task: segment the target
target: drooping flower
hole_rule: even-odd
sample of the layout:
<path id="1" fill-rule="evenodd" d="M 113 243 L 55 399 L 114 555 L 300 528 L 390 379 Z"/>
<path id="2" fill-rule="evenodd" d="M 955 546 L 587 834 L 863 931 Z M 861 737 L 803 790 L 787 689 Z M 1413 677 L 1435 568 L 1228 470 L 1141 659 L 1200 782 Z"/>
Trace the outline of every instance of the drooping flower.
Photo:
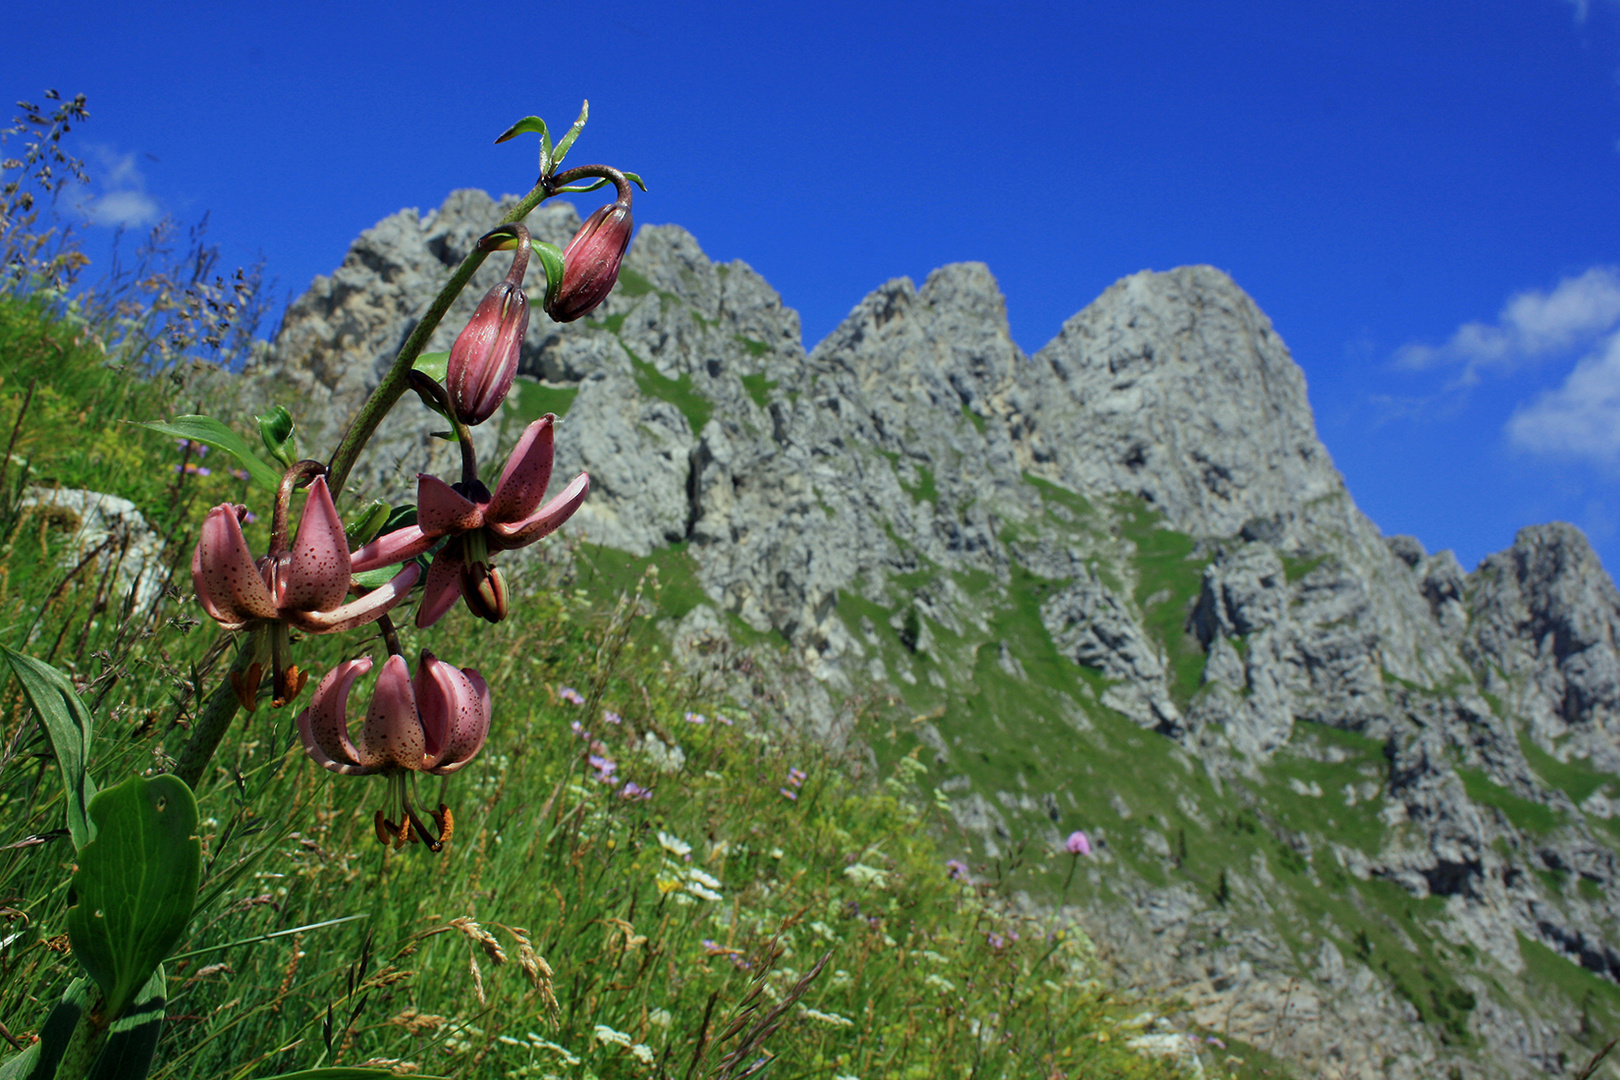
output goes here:
<path id="1" fill-rule="evenodd" d="M 622 260 L 630 242 L 633 229 L 629 185 L 621 184 L 618 201 L 595 211 L 580 228 L 563 253 L 564 271 L 561 284 L 546 305 L 547 312 L 557 322 L 572 322 L 594 310 L 606 297 L 616 282 Z"/>
<path id="2" fill-rule="evenodd" d="M 241 530 L 241 522 L 252 519 L 244 507 L 227 503 L 213 507 L 206 517 L 192 559 L 193 588 L 206 612 L 227 630 L 254 629 L 253 648 L 258 656 L 268 639 L 276 706 L 297 696 L 306 678 L 290 660 L 290 627 L 312 634 L 339 632 L 374 622 L 405 598 L 421 573 L 416 566 L 407 566 L 389 582 L 345 604 L 351 585 L 352 565 L 342 522 L 337 514 L 323 476 L 314 479 L 291 552 L 286 549 L 286 505 L 293 481 L 285 480 L 277 503 L 269 554 L 255 561 Z M 255 658 L 244 672 L 233 672 L 232 681 L 242 706 L 253 711 L 264 665 Z"/>
<path id="3" fill-rule="evenodd" d="M 417 772 L 446 776 L 462 768 L 479 752 L 488 734 L 491 703 L 489 688 L 475 669 L 457 669 L 423 650 L 413 680 L 402 655 L 392 654 L 383 666 L 358 739 L 350 736 L 347 715 L 348 698 L 354 682 L 372 668 L 371 658 L 363 657 L 339 664 L 324 677 L 314 693 L 311 705 L 298 715 L 297 725 L 308 756 L 330 771 L 347 775 L 385 774 L 389 777 L 392 803 L 401 811 L 398 825 L 377 811 L 378 838 L 398 846 L 421 835 L 435 851 L 448 839 L 452 820 L 443 804 L 434 818 L 440 834 L 436 837 L 425 829 L 411 805 L 406 780 Z"/>
<path id="4" fill-rule="evenodd" d="M 418 523 L 377 538 L 354 553 L 355 572 L 397 563 L 421 553 L 445 536 L 450 541 L 435 555 L 426 579 L 423 599 L 415 620 L 419 629 L 431 626 L 453 606 L 457 598 L 465 598 L 471 611 L 490 622 L 498 622 L 505 616 L 505 585 L 488 559 L 492 553 L 520 548 L 544 538 L 569 519 L 587 497 L 590 477 L 581 472 L 559 495 L 541 506 L 552 472 L 555 416 L 548 414 L 528 426 L 508 458 L 493 495 L 477 483 L 474 491 L 465 483 L 450 485 L 429 474 L 419 474 Z"/>
<path id="5" fill-rule="evenodd" d="M 1067 838 L 1065 846 L 1067 851 L 1072 855 L 1078 856 L 1082 855 L 1089 856 L 1093 853 L 1090 842 L 1084 831 L 1076 830 Z"/>
<path id="6" fill-rule="evenodd" d="M 345 604 L 350 587 L 351 560 L 343 527 L 323 477 L 311 483 L 309 496 L 291 552 L 276 552 L 255 561 L 240 528 L 241 508 L 231 504 L 216 505 L 207 515 L 192 560 L 193 583 L 199 600 L 210 616 L 228 630 L 237 630 L 257 621 L 279 621 L 310 634 L 337 632 L 368 624 L 384 614 L 408 594 L 420 571 L 409 565 L 385 585 Z M 372 564 L 386 566 L 395 560 Z"/>
<path id="7" fill-rule="evenodd" d="M 508 276 L 489 290 L 451 348 L 444 385 L 453 411 L 462 424 L 479 425 L 495 413 L 509 392 L 518 367 L 520 351 L 529 319 L 528 301 L 522 287 L 530 250 L 527 230 L 517 226 L 520 238 Z"/>

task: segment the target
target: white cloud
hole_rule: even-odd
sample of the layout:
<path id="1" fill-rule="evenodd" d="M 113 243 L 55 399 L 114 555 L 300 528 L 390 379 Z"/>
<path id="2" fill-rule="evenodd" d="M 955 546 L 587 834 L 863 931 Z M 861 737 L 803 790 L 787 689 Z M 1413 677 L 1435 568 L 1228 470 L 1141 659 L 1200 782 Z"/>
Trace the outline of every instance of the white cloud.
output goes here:
<path id="1" fill-rule="evenodd" d="M 143 227 L 157 221 L 162 216 L 157 202 L 144 192 L 132 190 L 108 191 L 89 201 L 84 208 L 87 214 L 95 224 L 112 227 Z"/>
<path id="2" fill-rule="evenodd" d="M 87 148 L 94 162 L 89 173 L 101 192 L 80 205 L 81 210 L 92 223 L 109 227 L 143 227 L 157 221 L 162 215 L 161 207 L 156 200 L 146 193 L 146 179 L 139 167 L 134 153 L 120 154 L 104 145 L 92 145 Z"/>
<path id="3" fill-rule="evenodd" d="M 1463 386 L 1477 383 L 1482 372 L 1490 370 L 1505 372 L 1562 352 L 1589 347 L 1620 321 L 1620 267 L 1594 267 L 1579 276 L 1565 278 L 1548 294 L 1535 289 L 1516 294 L 1507 301 L 1494 324 L 1472 322 L 1461 325 L 1444 345 L 1409 344 L 1396 351 L 1396 362 L 1413 369 L 1458 365 L 1461 369 L 1456 381 Z"/>
<path id="4" fill-rule="evenodd" d="M 1584 460 L 1605 465 L 1620 465 L 1620 332 L 1610 335 L 1600 350 L 1580 360 L 1560 388 L 1543 392 L 1535 401 L 1516 410 L 1505 427 L 1509 442 L 1517 448 L 1542 455 Z"/>

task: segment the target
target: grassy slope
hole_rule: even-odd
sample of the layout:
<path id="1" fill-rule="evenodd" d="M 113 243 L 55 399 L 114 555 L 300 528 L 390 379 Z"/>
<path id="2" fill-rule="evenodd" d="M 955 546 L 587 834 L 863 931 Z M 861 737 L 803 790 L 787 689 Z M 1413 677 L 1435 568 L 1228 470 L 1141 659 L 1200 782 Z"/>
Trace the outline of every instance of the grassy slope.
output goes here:
<path id="1" fill-rule="evenodd" d="M 774 1003 L 826 952 L 830 963 L 767 1046 L 779 1077 L 1173 1075 L 1170 1066 L 1129 1052 L 1116 1022 L 1144 1005 L 1107 992 L 1086 939 L 1008 914 L 997 884 L 951 881 L 925 770 L 896 753 L 879 783 L 855 781 L 816 748 L 794 744 L 750 719 L 747 702 L 704 700 L 672 668 L 650 623 L 613 599 L 639 580 L 646 562 L 588 548 L 562 573 L 533 564 L 518 582 L 514 617 L 491 629 L 458 612 L 406 644 L 481 670 L 495 690 L 495 723 L 482 759 L 449 781 L 421 784 L 419 800 L 454 808 L 456 837 L 445 855 L 381 849 L 371 832 L 383 782 L 330 776 L 306 760 L 292 732 L 292 711 L 262 709 L 235 727 L 201 788 L 206 898 L 182 951 L 357 912 L 369 921 L 224 950 L 172 965 L 160 1077 L 258 1075 L 321 1063 L 408 1062 L 447 1076 L 684 1076 L 699 1044 L 709 1041 L 711 1064 L 736 1042 L 713 1045 L 732 1013 L 755 988 Z M 0 555 L 2 637 L 76 671 L 97 713 L 95 772 L 101 781 L 160 765 L 182 738 L 216 633 L 178 593 L 142 628 L 94 606 L 94 589 L 56 586 L 64 540 L 49 526 L 6 521 L 11 543 Z M 60 949 L 71 850 L 55 830 L 63 814 L 47 746 L 12 692 L 0 712 L 0 911 L 8 943 L 0 955 L 0 1019 L 16 1037 L 34 1031 L 76 966 Z M 176 477 L 173 445 L 136 435 L 115 443 L 121 465 L 86 457 L 112 415 L 157 416 L 173 407 L 167 388 L 99 369 L 97 357 L 37 318 L 0 305 L 0 313 L 56 340 L 49 377 L 56 404 L 23 419 L 36 473 L 131 493 L 159 526 L 185 538 L 207 504 L 243 494 L 221 467 L 208 477 Z M 654 613 L 696 603 L 687 555 L 675 550 L 657 556 L 662 590 L 647 597 Z M 374 645 L 363 632 L 300 643 L 298 661 L 316 671 Z M 17 417 L 29 352 L 0 350 L 0 418 Z M 653 792 L 651 800 L 619 798 L 586 762 L 594 754 Z M 550 963 L 555 985 L 524 977 L 525 941 Z M 649 737 L 681 748 L 682 761 L 647 751 Z M 180 593 L 190 541 L 176 543 Z M 563 687 L 578 687 L 590 704 L 571 705 Z"/>

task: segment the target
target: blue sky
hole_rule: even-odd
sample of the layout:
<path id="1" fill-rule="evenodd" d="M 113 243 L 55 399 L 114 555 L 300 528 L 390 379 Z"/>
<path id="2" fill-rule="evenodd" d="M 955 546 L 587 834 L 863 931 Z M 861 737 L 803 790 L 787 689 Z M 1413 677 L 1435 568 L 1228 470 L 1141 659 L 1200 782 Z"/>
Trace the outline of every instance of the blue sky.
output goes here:
<path id="1" fill-rule="evenodd" d="M 637 222 L 683 224 L 714 258 L 749 261 L 800 311 L 810 347 L 883 280 L 962 260 L 986 261 L 1005 291 L 1014 338 L 1031 353 L 1113 281 L 1136 270 L 1208 262 L 1231 273 L 1269 315 L 1306 373 L 1321 435 L 1360 505 L 1387 533 L 1408 532 L 1472 566 L 1529 522 L 1566 519 L 1586 529 L 1612 573 L 1620 563 L 1620 5 L 1613 0 L 1470 0 L 1332 5 L 1275 2 L 672 4 L 513 5 L 309 4 L 78 4 L 68 37 L 59 11 L 42 4 L 11 10 L 0 59 L 7 97 L 36 99 L 45 87 L 88 94 L 92 121 L 74 134 L 100 185 L 83 196 L 104 221 L 211 215 L 211 234 L 233 266 L 264 254 L 284 293 L 337 266 L 355 234 L 403 206 L 431 208 L 456 186 L 523 192 L 535 178 L 532 138 L 495 147 L 493 135 L 529 112 L 565 125 L 588 97 L 593 117 L 570 161 L 602 161 L 642 172 L 652 190 L 636 199 Z"/>

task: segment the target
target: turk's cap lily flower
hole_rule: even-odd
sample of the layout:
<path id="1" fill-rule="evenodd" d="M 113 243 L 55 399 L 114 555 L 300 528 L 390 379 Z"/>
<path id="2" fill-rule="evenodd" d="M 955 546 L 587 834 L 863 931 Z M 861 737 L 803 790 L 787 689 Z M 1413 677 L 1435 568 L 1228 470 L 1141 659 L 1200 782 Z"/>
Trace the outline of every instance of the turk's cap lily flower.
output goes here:
<path id="1" fill-rule="evenodd" d="M 510 390 L 517 368 L 529 317 L 528 299 L 521 287 L 530 251 L 527 231 L 519 228 L 523 236 L 507 278 L 489 290 L 452 346 L 447 366 L 445 386 L 455 417 L 468 426 L 481 424 L 497 411 Z"/>
<path id="2" fill-rule="evenodd" d="M 297 718 L 300 737 L 309 756 L 329 771 L 352 776 L 405 771 L 447 775 L 460 769 L 479 752 L 488 734 L 491 702 L 488 686 L 476 670 L 456 668 L 423 650 L 414 680 L 402 655 L 391 655 L 383 666 L 358 739 L 350 737 L 346 704 L 355 681 L 370 671 L 373 661 L 367 656 L 339 664 L 322 679 L 309 706 Z"/>
<path id="3" fill-rule="evenodd" d="M 561 284 L 546 305 L 547 313 L 557 322 L 572 322 L 594 310 L 606 297 L 617 280 L 623 258 L 631 240 L 633 223 L 627 186 L 619 201 L 600 208 L 589 217 L 575 235 L 563 253 L 564 270 Z"/>
<path id="4" fill-rule="evenodd" d="M 446 535 L 452 539 L 433 557 L 415 624 L 423 629 L 440 619 L 459 597 L 467 596 L 471 610 L 492 622 L 504 616 L 506 609 L 506 584 L 487 563 L 491 553 L 524 547 L 545 537 L 566 522 L 582 504 L 589 490 L 589 475 L 580 473 L 556 496 L 542 505 L 552 475 L 555 416 L 548 414 L 529 425 L 508 458 L 494 492 L 466 490 L 467 485 L 451 485 L 430 474 L 419 474 L 417 524 L 384 535 L 353 553 L 353 568 L 358 572 L 396 563 L 423 553 Z"/>
<path id="5" fill-rule="evenodd" d="M 373 622 L 405 598 L 420 573 L 416 566 L 407 566 L 387 584 L 345 604 L 351 581 L 352 565 L 344 530 L 323 476 L 313 480 L 292 550 L 255 560 L 239 525 L 243 508 L 226 503 L 209 510 L 191 561 L 193 582 L 198 599 L 208 614 L 229 631 L 257 622 L 280 622 L 312 634 L 342 631 Z"/>

